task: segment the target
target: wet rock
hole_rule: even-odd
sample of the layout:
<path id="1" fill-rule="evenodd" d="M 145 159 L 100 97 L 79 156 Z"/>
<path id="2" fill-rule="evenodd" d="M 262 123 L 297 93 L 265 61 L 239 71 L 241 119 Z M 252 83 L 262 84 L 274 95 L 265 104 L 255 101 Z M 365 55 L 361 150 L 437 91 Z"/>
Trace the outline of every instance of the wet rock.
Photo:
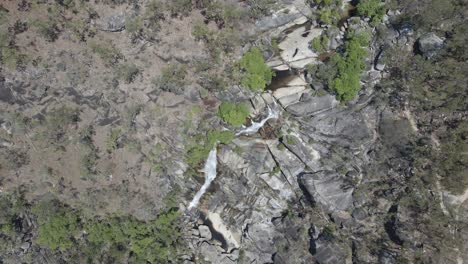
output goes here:
<path id="1" fill-rule="evenodd" d="M 440 50 L 444 47 L 444 40 L 439 37 L 433 33 L 429 33 L 422 36 L 418 39 L 418 49 L 425 57 L 430 58 L 438 54 Z"/>
<path id="2" fill-rule="evenodd" d="M 319 97 L 312 97 L 308 100 L 299 102 L 295 104 L 288 106 L 286 110 L 292 114 L 296 116 L 305 116 L 315 114 L 327 110 L 331 109 L 339 104 L 338 103 L 333 95 L 327 95 Z"/>
<path id="3" fill-rule="evenodd" d="M 113 32 L 117 32 L 122 31 L 125 27 L 125 23 L 126 17 L 124 13 L 121 13 L 113 15 L 104 18 L 100 23 L 101 25 L 100 29 L 104 31 Z"/>
<path id="4" fill-rule="evenodd" d="M 314 173 L 304 173 L 299 176 L 299 180 L 302 185 L 310 196 L 314 198 L 315 201 L 321 204 L 330 212 L 347 210 L 352 207 L 353 199 L 352 193 L 353 195 L 354 188 L 346 184 L 344 178 L 332 171 L 321 171 Z"/>

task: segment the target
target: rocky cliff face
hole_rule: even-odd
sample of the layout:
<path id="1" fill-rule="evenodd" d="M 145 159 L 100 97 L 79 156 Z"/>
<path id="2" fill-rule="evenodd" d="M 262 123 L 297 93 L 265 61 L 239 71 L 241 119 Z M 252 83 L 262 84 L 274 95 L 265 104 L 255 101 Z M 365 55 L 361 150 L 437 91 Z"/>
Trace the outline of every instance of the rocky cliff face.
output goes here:
<path id="1" fill-rule="evenodd" d="M 5 212 L 0 220 L 0 238 L 4 239 L 5 255 L 0 257 L 0 263 L 55 263 L 86 260 L 97 263 L 167 262 L 173 263 L 463 263 L 467 260 L 467 192 L 457 193 L 447 191 L 443 175 L 431 182 L 425 178 L 431 162 L 420 158 L 442 149 L 436 131 L 422 126 L 425 115 L 411 103 L 411 98 L 396 80 L 405 79 L 403 66 L 392 60 L 396 51 L 411 59 L 421 54 L 424 59 L 432 60 L 444 55 L 449 44 L 435 33 L 415 31 L 413 24 L 399 21 L 399 13 L 389 9 L 376 27 L 368 16 L 353 16 L 354 6 L 333 27 L 322 20 L 320 1 L 272 1 L 265 11 L 257 0 L 239 4 L 240 9 L 249 7 L 250 12 L 260 12 L 262 16 L 233 22 L 236 13 L 220 12 L 238 5 L 229 1 L 214 7 L 200 1 L 174 1 L 159 13 L 155 3 L 94 3 L 98 12 L 74 10 L 65 2 L 46 11 L 39 2 L 34 18 L 51 13 L 56 8 L 66 19 L 49 20 L 54 23 L 45 34 L 56 39 L 40 39 L 38 33 L 27 31 L 16 34 L 4 45 L 0 78 L 0 150 L 0 191 L 7 193 L 20 193 L 24 203 L 16 207 L 6 197 L 0 204 Z M 328 63 L 334 55 L 344 53 L 349 32 L 370 33 L 359 83 L 361 89 L 355 99 L 340 103 L 330 81 L 340 74 Z M 255 93 L 240 86 L 233 63 L 253 45 L 261 46 L 266 64 L 277 73 L 263 93 Z M 70 223 L 57 226 L 69 233 L 56 239 L 63 245 L 52 249 L 50 240 L 44 243 L 40 228 L 55 220 L 42 221 L 36 204 L 51 194 L 75 214 Z M 243 129 L 224 123 L 216 113 L 219 101 L 246 102 L 251 113 L 248 119 L 264 126 L 250 133 L 237 133 Z M 209 131 L 233 131 L 233 141 L 216 142 L 216 176 L 198 203 L 189 207 L 189 203 L 204 183 L 202 165 L 210 149 Z M 32 57 L 31 64 L 15 62 L 15 68 L 7 67 L 5 53 L 17 44 L 29 39 L 35 43 L 16 49 Z M 92 232 L 103 232 L 111 225 L 131 240 L 109 235 L 109 241 L 101 241 L 96 254 L 84 246 L 91 242 Z M 9 16 L 10 33 L 17 27 L 28 1 L 4 4 Z M 146 225 L 133 233 L 125 231 L 127 216 Z M 456 120 L 447 127 L 465 119 L 465 112 L 458 110 L 457 114 L 430 120 Z M 148 250 L 172 247 L 155 258 L 143 250 L 145 242 Z M 83 32 L 69 25 L 77 19 L 89 26 Z M 168 246 L 165 239 L 154 241 L 159 234 L 176 236 Z M 164 222 L 177 212 L 173 227 Z M 319 38 L 322 50 L 310 47 Z M 65 247 L 70 240 L 76 250 Z M 467 140 L 461 131 L 462 145 Z M 64 35 L 55 35 L 63 27 Z M 58 215 L 67 215 L 60 209 Z"/>

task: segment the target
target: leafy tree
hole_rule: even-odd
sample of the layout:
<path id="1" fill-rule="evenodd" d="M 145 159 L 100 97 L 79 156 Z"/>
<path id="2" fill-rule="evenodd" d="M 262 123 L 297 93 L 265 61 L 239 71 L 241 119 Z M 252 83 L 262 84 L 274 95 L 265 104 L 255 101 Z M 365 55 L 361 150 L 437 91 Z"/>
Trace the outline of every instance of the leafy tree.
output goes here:
<path id="1" fill-rule="evenodd" d="M 226 122 L 231 125 L 236 126 L 240 126 L 245 122 L 246 118 L 250 113 L 247 107 L 243 104 L 234 103 L 228 102 L 223 102 L 219 107 L 218 112 L 219 116 Z"/>
<path id="2" fill-rule="evenodd" d="M 360 75 L 365 67 L 364 61 L 367 55 L 367 51 L 364 47 L 368 45 L 368 37 L 362 33 L 360 34 L 350 33 L 347 38 L 346 45 L 346 49 L 344 55 L 336 54 L 331 58 L 332 62 L 337 66 L 337 76 L 331 81 L 330 86 L 337 94 L 337 99 L 343 102 L 351 100 L 356 96 L 360 89 Z"/>
<path id="3" fill-rule="evenodd" d="M 254 47 L 246 53 L 244 55 L 240 61 L 240 65 L 242 69 L 245 73 L 243 77 L 241 82 L 243 86 L 248 88 L 255 92 L 259 92 L 263 91 L 266 86 L 270 83 L 274 73 L 265 63 L 262 53 L 260 49 L 256 47 Z"/>
<path id="4" fill-rule="evenodd" d="M 376 26 L 381 20 L 385 14 L 386 12 L 385 4 L 382 1 L 378 0 L 361 0 L 357 6 L 357 11 L 358 15 L 367 17 L 371 19 L 370 23 L 371 23 L 372 26 Z"/>

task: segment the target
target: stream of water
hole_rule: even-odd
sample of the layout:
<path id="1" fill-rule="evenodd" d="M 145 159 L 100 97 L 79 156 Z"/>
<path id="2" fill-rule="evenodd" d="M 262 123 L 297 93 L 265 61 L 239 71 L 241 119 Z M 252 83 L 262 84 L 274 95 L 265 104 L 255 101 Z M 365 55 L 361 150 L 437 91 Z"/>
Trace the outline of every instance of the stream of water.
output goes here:
<path id="1" fill-rule="evenodd" d="M 263 127 L 266 122 L 270 119 L 277 118 L 279 117 L 279 113 L 276 109 L 274 110 L 270 107 L 268 105 L 268 116 L 259 122 L 256 122 L 252 121 L 252 124 L 248 127 L 245 128 L 237 133 L 236 132 L 236 136 L 243 135 L 241 134 L 245 134 L 247 135 L 256 133 L 259 129 Z"/>
<path id="2" fill-rule="evenodd" d="M 205 174 L 205 181 L 203 185 L 199 191 L 196 194 L 190 203 L 188 207 L 188 209 L 190 209 L 197 206 L 202 196 L 206 191 L 211 183 L 216 177 L 217 161 L 217 143 L 209 153 L 208 157 L 203 170 Z"/>
<path id="3" fill-rule="evenodd" d="M 197 206 L 201 198 L 208 188 L 213 180 L 216 178 L 217 160 L 217 143 L 209 153 L 208 157 L 203 169 L 205 176 L 205 181 L 201 188 L 196 194 L 190 203 L 187 209 L 189 210 Z M 243 134 L 247 135 L 256 133 L 259 129 L 263 127 L 266 122 L 270 119 L 277 118 L 279 117 L 279 112 L 276 106 L 276 101 L 275 104 L 275 110 L 268 106 L 268 115 L 263 119 L 259 122 L 253 122 L 250 126 L 243 129 L 235 135 L 238 136 Z"/>

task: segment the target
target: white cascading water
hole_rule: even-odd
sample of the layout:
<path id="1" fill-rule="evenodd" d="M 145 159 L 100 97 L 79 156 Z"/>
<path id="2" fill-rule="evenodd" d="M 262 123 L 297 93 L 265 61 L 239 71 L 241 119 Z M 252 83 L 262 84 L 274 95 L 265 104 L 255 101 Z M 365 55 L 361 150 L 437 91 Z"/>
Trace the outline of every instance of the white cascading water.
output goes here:
<path id="1" fill-rule="evenodd" d="M 205 174 L 205 181 L 203 185 L 200 189 L 196 194 L 190 203 L 187 209 L 189 210 L 197 206 L 201 198 L 208 188 L 213 180 L 216 178 L 217 160 L 217 144 L 213 148 L 209 153 L 208 157 L 203 170 Z M 251 134 L 255 133 L 270 119 L 279 117 L 279 112 L 276 110 L 274 110 L 268 106 L 268 116 L 259 122 L 252 122 L 252 125 L 242 130 L 235 135 L 237 136 L 243 134 Z"/>
<path id="2" fill-rule="evenodd" d="M 259 122 L 253 122 L 252 120 L 252 124 L 248 127 L 245 128 L 237 133 L 236 136 L 244 134 L 248 134 L 247 135 L 256 133 L 259 129 L 263 127 L 266 122 L 270 119 L 279 117 L 279 114 L 277 110 L 274 110 L 268 106 L 268 116 Z"/>
<path id="3" fill-rule="evenodd" d="M 217 148 L 216 143 L 213 148 L 209 153 L 208 157 L 203 170 L 205 174 L 205 181 L 203 185 L 192 200 L 189 205 L 188 208 L 189 209 L 193 208 L 197 206 L 202 196 L 206 191 L 211 183 L 216 177 L 217 161 Z"/>

